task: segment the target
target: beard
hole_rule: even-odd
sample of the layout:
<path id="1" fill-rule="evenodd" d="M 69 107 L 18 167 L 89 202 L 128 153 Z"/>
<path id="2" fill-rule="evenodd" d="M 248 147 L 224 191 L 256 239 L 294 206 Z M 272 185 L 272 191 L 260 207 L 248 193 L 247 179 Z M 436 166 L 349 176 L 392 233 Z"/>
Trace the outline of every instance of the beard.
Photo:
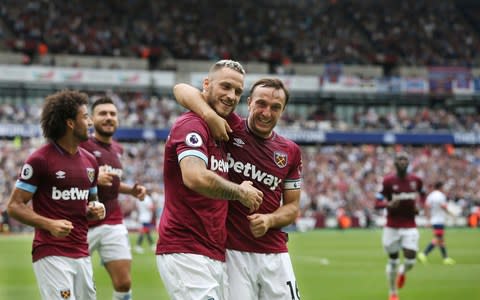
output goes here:
<path id="1" fill-rule="evenodd" d="M 112 137 L 114 135 L 115 131 L 115 129 L 110 132 L 111 131 L 107 131 L 103 130 L 101 126 L 99 124 L 98 126 L 94 126 L 95 132 L 97 134 L 104 137 Z"/>
<path id="2" fill-rule="evenodd" d="M 89 136 L 88 134 L 88 130 L 78 131 L 79 130 L 74 130 L 73 133 L 74 136 L 79 140 L 83 142 L 88 140 Z"/>

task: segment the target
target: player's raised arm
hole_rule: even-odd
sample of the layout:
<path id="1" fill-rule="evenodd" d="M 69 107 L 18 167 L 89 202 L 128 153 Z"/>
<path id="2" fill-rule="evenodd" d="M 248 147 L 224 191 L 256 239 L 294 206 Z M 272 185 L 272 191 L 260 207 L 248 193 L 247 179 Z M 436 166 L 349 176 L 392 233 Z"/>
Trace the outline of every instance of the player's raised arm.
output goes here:
<path id="1" fill-rule="evenodd" d="M 185 185 L 190 189 L 200 194 L 210 198 L 217 198 L 229 200 L 238 200 L 245 206 L 249 208 L 251 212 L 256 211 L 260 205 L 263 199 L 263 193 L 252 185 L 251 182 L 244 182 L 240 185 L 227 180 L 206 168 L 205 162 L 200 158 L 193 156 L 187 156 L 180 161 L 180 166 L 182 174 L 182 178 Z"/>
<path id="2" fill-rule="evenodd" d="M 199 90 L 191 85 L 181 83 L 174 86 L 173 91 L 176 101 L 181 105 L 199 115 L 208 125 L 214 138 L 217 140 L 229 141 L 228 133 L 232 131 L 226 120 L 218 115 L 208 104 Z"/>

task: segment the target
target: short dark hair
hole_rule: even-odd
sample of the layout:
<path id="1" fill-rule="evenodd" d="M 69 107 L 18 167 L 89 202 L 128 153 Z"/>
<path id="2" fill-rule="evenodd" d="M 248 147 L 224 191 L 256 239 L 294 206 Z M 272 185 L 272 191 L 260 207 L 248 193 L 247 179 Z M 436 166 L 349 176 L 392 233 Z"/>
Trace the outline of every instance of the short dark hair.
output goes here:
<path id="1" fill-rule="evenodd" d="M 105 97 L 101 97 L 96 100 L 95 101 L 92 106 L 91 109 L 92 114 L 93 112 L 96 107 L 97 106 L 103 104 L 111 104 L 115 105 L 114 101 L 109 97 L 103 96 Z"/>
<path id="2" fill-rule="evenodd" d="M 79 107 L 83 105 L 88 105 L 88 95 L 79 91 L 69 90 L 62 90 L 46 97 L 41 114 L 41 127 L 43 132 L 43 136 L 54 141 L 65 135 L 67 127 L 66 126 L 66 120 L 71 119 L 76 119 Z"/>
<path id="3" fill-rule="evenodd" d="M 443 183 L 442 181 L 438 181 L 434 183 L 434 188 L 437 189 L 441 189 L 443 187 Z"/>
<path id="4" fill-rule="evenodd" d="M 290 95 L 288 90 L 280 79 L 276 78 L 263 78 L 258 80 L 252 85 L 252 86 L 250 90 L 250 95 L 252 95 L 254 91 L 258 86 L 267 87 L 273 88 L 279 90 L 283 90 L 285 94 L 285 104 L 284 106 L 285 108 L 289 100 Z"/>
<path id="5" fill-rule="evenodd" d="M 401 159 L 402 158 L 408 160 L 409 160 L 409 158 L 408 154 L 404 151 L 398 151 L 400 152 L 396 152 L 395 155 L 395 160 Z"/>

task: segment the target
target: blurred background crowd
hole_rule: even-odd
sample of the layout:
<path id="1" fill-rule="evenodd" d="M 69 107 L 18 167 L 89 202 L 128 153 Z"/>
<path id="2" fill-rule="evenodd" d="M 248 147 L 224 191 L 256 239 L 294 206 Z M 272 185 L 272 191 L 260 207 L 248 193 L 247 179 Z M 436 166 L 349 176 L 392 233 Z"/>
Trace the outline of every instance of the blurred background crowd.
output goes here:
<path id="1" fill-rule="evenodd" d="M 475 111 L 459 113 L 442 106 L 431 107 L 427 106 L 396 106 L 387 108 L 364 105 L 357 105 L 354 112 L 348 115 L 336 114 L 335 107 L 326 110 L 323 104 L 291 104 L 287 108 L 278 124 L 279 127 L 300 129 L 314 129 L 348 131 L 381 131 L 390 130 L 398 132 L 480 132 L 480 114 Z M 119 107 L 121 126 L 132 128 L 169 128 L 177 117 L 184 111 L 170 95 L 151 96 L 146 93 L 138 92 L 122 92 L 102 91 L 97 94 L 105 94 L 111 97 Z M 39 120 L 42 101 L 42 97 L 33 97 L 26 99 L 20 97 L 16 98 L 7 97 L 0 100 L 0 123 L 39 124 Z M 239 106 L 239 110 L 246 115 L 245 98 Z"/>
<path id="2" fill-rule="evenodd" d="M 383 76 L 393 76 L 399 66 L 441 66 L 478 68 L 480 64 L 480 5 L 474 0 L 383 0 L 254 0 L 235 1 L 229 0 L 187 0 L 165 1 L 136 0 L 122 1 L 2 0 L 0 4 L 0 51 L 24 54 L 23 64 L 59 65 L 55 58 L 46 54 L 109 57 L 134 57 L 147 61 L 147 69 L 176 71 L 172 60 L 197 60 L 212 61 L 229 58 L 245 62 L 267 62 L 271 74 L 297 74 L 294 63 L 381 66 Z M 386 145 L 310 144 L 303 146 L 304 182 L 301 201 L 302 215 L 320 220 L 337 216 L 339 212 L 365 220 L 377 213 L 373 209 L 375 198 L 385 174 L 393 171 L 393 154 L 400 146 L 411 155 L 410 170 L 423 178 L 428 192 L 436 181 L 443 180 L 447 197 L 461 208 L 461 215 L 468 216 L 480 205 L 480 151 L 475 145 L 460 147 L 452 145 Z M 468 102 L 462 110 L 447 105 L 451 99 L 427 95 L 416 103 L 417 98 L 383 100 L 382 105 L 369 105 L 368 100 L 350 101 L 347 94 L 340 99 L 330 98 L 328 103 L 318 96 L 309 100 L 305 94 L 300 102 L 291 101 L 277 126 L 297 130 L 364 132 L 480 132 L 480 106 L 474 101 Z M 120 127 L 167 129 L 184 110 L 172 99 L 171 91 L 160 93 L 149 91 L 104 89 L 89 94 L 105 94 L 115 100 L 119 111 Z M 163 141 L 158 141 L 125 142 L 124 180 L 131 183 L 137 181 L 147 186 L 159 217 L 163 204 Z M 5 204 L 24 159 L 44 141 L 40 138 L 18 138 L 0 140 L 0 212 L 4 212 Z M 38 125 L 43 96 L 25 92 L 26 88 L 21 86 L 11 94 L 0 88 L 0 124 L 24 124 Z M 135 201 L 123 195 L 121 199 L 128 224 L 135 227 Z M 3 222 L 13 231 L 28 230 L 3 214 Z M 246 116 L 245 99 L 237 111 Z M 113 62 L 108 68 L 115 69 L 121 66 Z M 74 60 L 68 67 L 79 67 Z"/>
<path id="3" fill-rule="evenodd" d="M 311 145 L 301 147 L 303 152 L 303 185 L 301 203 L 302 216 L 312 217 L 323 221 L 329 217 L 335 217 L 339 208 L 350 216 L 362 219 L 377 213 L 373 208 L 384 175 L 394 171 L 393 157 L 399 146 L 365 145 Z M 449 200 L 456 203 L 462 209 L 461 216 L 467 217 L 480 203 L 480 149 L 473 147 L 456 148 L 450 145 L 431 146 L 403 147 L 411 156 L 410 170 L 423 178 L 426 192 L 431 191 L 433 184 L 439 180 L 445 182 L 445 192 Z M 152 198 L 156 204 L 157 216 L 161 213 L 163 205 L 163 142 L 144 142 L 140 143 L 123 143 L 125 148 L 124 165 L 124 180 L 129 183 L 140 182 L 146 185 Z M 3 199 L 8 199 L 15 179 L 23 163 L 25 157 L 42 143 L 43 139 L 32 139 L 20 140 L 12 141 L 0 140 L 0 194 Z M 121 199 L 128 224 L 135 228 L 135 215 L 131 215 L 135 210 L 135 200 L 123 195 Z M 23 231 L 24 227 L 11 220 L 10 228 Z M 0 211 L 4 209 L 5 201 L 1 203 Z"/>
<path id="4" fill-rule="evenodd" d="M 117 1 L 7 0 L 0 2 L 0 15 L 4 25 L 0 35 L 8 49 L 29 54 L 31 58 L 42 53 L 91 55 L 132 56 L 148 58 L 152 68 L 162 67 L 161 62 L 169 58 L 217 60 L 223 58 L 234 58 L 241 61 L 261 61 L 270 63 L 272 70 L 292 62 L 319 63 L 425 65 L 440 65 L 471 66 L 479 62 L 480 7 L 472 1 L 430 0 L 381 1 L 329 0 L 285 0 L 275 1 L 263 0 L 227 1 L 223 0 L 205 1 L 198 0 L 154 1 L 145 0 Z"/>

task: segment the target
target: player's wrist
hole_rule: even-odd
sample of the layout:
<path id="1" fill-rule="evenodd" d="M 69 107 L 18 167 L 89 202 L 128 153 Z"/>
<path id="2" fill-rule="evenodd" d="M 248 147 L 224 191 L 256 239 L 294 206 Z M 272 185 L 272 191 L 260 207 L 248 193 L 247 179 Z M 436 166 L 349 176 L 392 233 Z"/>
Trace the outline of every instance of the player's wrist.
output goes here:
<path id="1" fill-rule="evenodd" d="M 203 111 L 201 115 L 201 118 L 206 122 L 208 123 L 212 120 L 213 116 L 214 118 L 213 113 L 215 113 L 209 110 L 205 111 Z"/>

